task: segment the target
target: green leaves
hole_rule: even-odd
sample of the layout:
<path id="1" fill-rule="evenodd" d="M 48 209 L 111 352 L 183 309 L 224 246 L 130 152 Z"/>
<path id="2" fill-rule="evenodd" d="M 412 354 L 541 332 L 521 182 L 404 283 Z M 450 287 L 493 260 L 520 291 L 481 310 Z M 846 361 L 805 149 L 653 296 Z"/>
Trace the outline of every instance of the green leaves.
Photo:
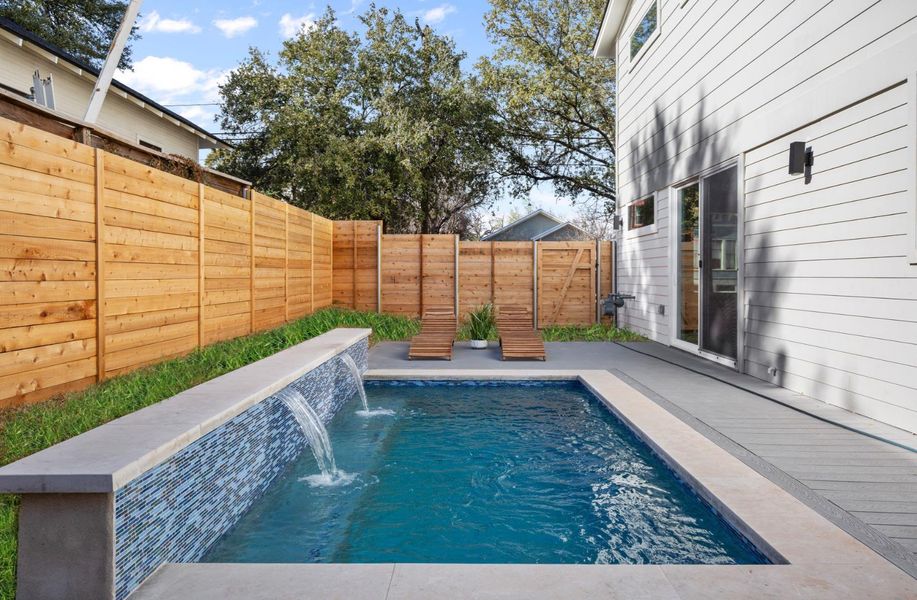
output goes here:
<path id="1" fill-rule="evenodd" d="M 615 67 L 612 62 L 593 58 L 591 51 L 606 0 L 579 0 L 564 2 L 549 0 L 491 0 L 492 9 L 484 18 L 487 32 L 496 49 L 492 56 L 479 60 L 480 86 L 498 109 L 498 122 L 502 132 L 499 162 L 501 174 L 514 182 L 512 192 L 525 197 L 532 188 L 542 182 L 551 182 L 557 194 L 575 201 L 587 200 L 604 206 L 606 215 L 613 211 L 614 187 L 614 111 Z"/>
<path id="2" fill-rule="evenodd" d="M 486 340 L 490 339 L 495 326 L 493 305 L 487 303 L 470 312 L 468 316 L 467 334 L 471 340 Z"/>
<path id="3" fill-rule="evenodd" d="M 494 105 L 461 69 L 462 52 L 457 51 L 452 40 L 416 23 L 409 23 L 400 12 L 372 6 L 360 17 L 366 32 L 361 36 L 342 30 L 330 8 L 312 28 L 285 42 L 275 65 L 254 49 L 221 89 L 222 99 L 221 127 L 237 142 L 235 149 L 212 152 L 208 162 L 217 168 L 252 181 L 258 189 L 333 219 L 384 219 L 388 230 L 406 232 L 462 232 L 469 212 L 488 203 L 497 182 L 492 168 L 500 131 L 496 125 Z"/>
<path id="4" fill-rule="evenodd" d="M 123 0 L 0 0 L 0 16 L 7 18 L 64 50 L 100 69 L 125 12 L 128 3 Z M 131 49 L 129 45 L 123 51 L 118 67 L 124 69 L 131 69 Z M 139 39 L 136 25 L 132 30 L 130 40 Z"/>

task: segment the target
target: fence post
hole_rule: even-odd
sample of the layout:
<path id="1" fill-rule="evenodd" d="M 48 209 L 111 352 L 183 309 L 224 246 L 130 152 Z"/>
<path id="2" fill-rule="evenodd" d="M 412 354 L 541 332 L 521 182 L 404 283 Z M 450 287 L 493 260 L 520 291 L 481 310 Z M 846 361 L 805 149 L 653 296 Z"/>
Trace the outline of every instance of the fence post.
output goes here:
<path id="1" fill-rule="evenodd" d="M 353 238 L 352 242 L 353 256 L 352 283 L 353 305 L 354 310 L 358 310 L 357 301 L 357 261 L 358 257 L 357 238 L 357 221 L 352 219 L 352 232 Z"/>
<path id="2" fill-rule="evenodd" d="M 289 267 L 289 232 L 288 228 L 289 224 L 289 204 L 284 201 L 284 249 L 285 253 L 284 260 L 284 323 L 289 322 L 288 291 Z"/>
<path id="3" fill-rule="evenodd" d="M 538 269 L 538 241 L 534 239 L 533 244 L 533 327 L 539 330 L 538 311 L 539 296 L 538 291 L 539 274 Z"/>
<path id="4" fill-rule="evenodd" d="M 255 203 L 254 194 L 249 191 L 248 196 L 250 203 L 250 332 L 254 334 L 255 328 L 255 296 L 254 292 L 255 270 L 255 257 L 254 253 L 255 229 Z"/>
<path id="5" fill-rule="evenodd" d="M 310 212 L 310 292 L 310 314 L 314 314 L 315 310 L 314 301 L 314 266 L 315 260 L 314 247 L 315 249 L 314 240 L 314 225 L 315 215 Z"/>
<path id="6" fill-rule="evenodd" d="M 382 274 L 381 270 L 382 260 L 382 226 L 377 224 L 377 263 L 376 267 L 377 283 L 377 313 L 382 313 Z"/>
<path id="7" fill-rule="evenodd" d="M 199 214 L 199 223 L 198 240 L 199 244 L 198 261 L 199 304 L 198 335 L 198 347 L 204 346 L 204 328 L 205 324 L 204 309 L 205 282 L 205 187 L 203 183 L 199 182 L 198 190 Z"/>
<path id="8" fill-rule="evenodd" d="M 491 277 L 490 286 L 490 301 L 491 305 L 495 305 L 495 245 L 492 240 L 490 243 L 490 273 Z"/>
<path id="9" fill-rule="evenodd" d="M 96 249 L 96 329 L 97 379 L 101 383 L 105 378 L 105 292 L 105 263 L 104 240 L 104 151 L 96 147 L 95 152 L 95 189 Z"/>
<path id="10" fill-rule="evenodd" d="M 596 238 L 595 245 L 595 263 L 596 271 L 594 279 L 595 283 L 595 323 L 600 323 L 600 312 L 601 280 L 601 241 Z"/>
<path id="11" fill-rule="evenodd" d="M 454 240 L 454 310 L 456 319 L 460 319 L 459 310 L 459 250 L 460 252 L 459 243 L 459 235 L 455 233 Z"/>
<path id="12" fill-rule="evenodd" d="M 424 234 L 419 234 L 419 258 L 420 262 L 419 279 L 419 293 L 420 295 L 419 300 L 420 316 L 422 319 L 424 312 L 424 247 L 423 249 Z"/>

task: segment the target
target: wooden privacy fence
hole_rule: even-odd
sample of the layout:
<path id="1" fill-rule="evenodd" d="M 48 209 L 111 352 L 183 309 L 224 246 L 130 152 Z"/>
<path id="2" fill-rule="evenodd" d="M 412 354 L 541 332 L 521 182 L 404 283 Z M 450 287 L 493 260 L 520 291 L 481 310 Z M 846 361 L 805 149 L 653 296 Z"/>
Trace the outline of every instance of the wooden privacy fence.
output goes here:
<path id="1" fill-rule="evenodd" d="M 0 116 L 0 408 L 36 401 L 187 352 L 199 346 L 270 328 L 335 303 L 361 309 L 417 316 L 428 306 L 453 305 L 463 314 L 483 303 L 522 305 L 537 315 L 537 325 L 595 322 L 598 317 L 597 298 L 611 292 L 611 245 L 607 242 L 460 242 L 452 235 L 382 235 L 380 221 L 335 222 L 252 191 L 241 197 Z"/>
<path id="2" fill-rule="evenodd" d="M 307 314 L 332 303 L 332 221 L 252 191 L 248 200 L 13 121 L 0 118 L 0 337 L 0 407 L 35 401 L 192 350 L 198 346 L 264 329 Z"/>
<path id="3" fill-rule="evenodd" d="M 462 316 L 484 303 L 523 306 L 532 312 L 538 326 L 594 323 L 601 318 L 598 301 L 612 292 L 612 247 L 609 241 L 529 242 L 483 242 L 461 241 L 454 235 L 381 234 L 381 223 L 374 221 L 339 221 L 334 223 L 334 303 L 363 310 L 372 310 L 415 317 L 431 306 L 454 306 Z"/>

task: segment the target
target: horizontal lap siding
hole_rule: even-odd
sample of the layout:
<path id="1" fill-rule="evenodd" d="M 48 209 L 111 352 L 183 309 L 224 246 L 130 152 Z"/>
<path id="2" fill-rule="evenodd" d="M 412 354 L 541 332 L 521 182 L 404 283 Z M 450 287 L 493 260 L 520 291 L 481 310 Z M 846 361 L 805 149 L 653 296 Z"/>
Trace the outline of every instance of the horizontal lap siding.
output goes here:
<path id="1" fill-rule="evenodd" d="M 657 341 L 667 342 L 669 334 L 669 311 L 674 309 L 674 299 L 670 300 L 668 251 L 669 237 L 669 201 L 667 191 L 663 190 L 655 194 L 656 216 L 656 232 L 642 235 L 626 234 L 619 243 L 615 268 L 619 294 L 634 295 L 634 299 L 627 300 L 623 309 L 618 310 L 619 324 Z M 659 306 L 666 306 L 664 315 L 659 313 Z"/>
<path id="2" fill-rule="evenodd" d="M 862 89 L 856 104 L 816 120 L 790 101 L 839 78 L 848 70 L 917 34 L 917 3 L 888 0 L 820 0 L 809 2 L 785 0 L 694 2 L 660 1 L 660 33 L 635 64 L 629 59 L 628 40 L 651 0 L 634 1 L 618 39 L 618 178 L 620 207 L 745 153 L 745 368 L 752 374 L 849 409 L 908 429 L 917 431 L 917 316 L 917 273 L 906 261 L 907 191 L 914 179 L 908 163 L 906 89 Z M 668 205 L 663 192 L 657 195 L 657 235 L 623 238 L 618 248 L 618 291 L 638 296 L 620 313 L 623 324 L 665 343 L 675 299 L 670 297 Z M 811 184 L 787 173 L 787 148 L 796 140 L 806 141 L 816 151 Z M 756 132 L 771 115 L 789 124 L 780 130 Z M 751 136 L 779 139 L 749 150 Z M 767 374 L 769 366 L 779 369 L 776 379 Z M 666 305 L 666 316 L 657 315 L 659 305 Z M 914 68 L 914 56 L 900 56 Z M 848 88 L 856 90 L 859 82 L 851 80 Z"/>
<path id="3" fill-rule="evenodd" d="M 495 246 L 494 255 L 494 271 L 495 275 L 494 298 L 494 303 L 497 308 L 504 306 L 518 306 L 534 313 L 535 294 L 534 251 L 534 243 L 521 241 L 519 242 L 500 242 Z"/>
<path id="4" fill-rule="evenodd" d="M 381 264 L 381 282 L 382 312 L 417 317 L 421 312 L 421 269 L 420 236 L 412 234 L 385 234 L 382 239 Z"/>
<path id="5" fill-rule="evenodd" d="M 313 214 L 313 283 L 314 305 L 315 310 L 332 305 L 333 251 L 333 221 L 324 218 Z"/>
<path id="6" fill-rule="evenodd" d="M 839 75 L 855 63 L 917 32 L 917 4 L 886 0 L 865 3 L 860 0 L 820 0 L 816 2 L 792 2 L 788 0 L 765 0 L 758 2 L 690 2 L 684 5 L 673 0 L 662 3 L 660 36 L 634 66 L 626 58 L 619 67 L 618 120 L 618 180 L 623 201 L 664 186 L 741 152 L 733 143 L 744 122 L 780 105 L 792 93 Z M 623 53 L 629 32 L 618 41 Z"/>
<path id="7" fill-rule="evenodd" d="M 313 310 L 312 303 L 312 214 L 302 210 L 291 208 L 288 213 L 288 267 L 287 271 L 288 317 L 294 319 L 310 314 Z"/>
<path id="8" fill-rule="evenodd" d="M 457 244 L 457 238 L 452 235 L 421 235 L 422 251 L 422 286 L 424 293 L 423 305 L 425 309 L 441 307 L 454 310 L 455 296 L 455 264 Z"/>
<path id="9" fill-rule="evenodd" d="M 113 376 L 168 358 L 188 353 L 197 346 L 199 317 L 197 307 L 199 291 L 198 252 L 198 218 L 199 186 L 195 183 L 107 153 L 104 158 L 103 224 L 104 288 L 105 376 Z M 109 245 L 117 246 L 117 252 L 107 253 Z"/>
<path id="10" fill-rule="evenodd" d="M 331 303 L 332 222 L 255 192 L 251 201 L 0 117 L 0 215 L 6 225 L 0 233 L 0 407 L 23 404 L 84 387 L 102 377 L 110 377 L 190 352 L 198 346 L 277 326 Z"/>
<path id="11" fill-rule="evenodd" d="M 377 310 L 377 244 L 378 228 L 382 225 L 381 221 L 334 221 L 333 268 L 334 303 L 354 308 L 358 310 Z"/>
<path id="12" fill-rule="evenodd" d="M 493 303 L 494 266 L 493 255 L 495 242 L 468 242 L 464 241 L 460 243 L 459 262 L 459 288 L 460 314 L 464 315 L 486 304 Z"/>
<path id="13" fill-rule="evenodd" d="M 203 304 L 205 329 L 202 342 L 206 344 L 247 334 L 252 330 L 251 277 L 251 206 L 248 200 L 217 190 L 207 188 L 205 192 L 204 241 L 204 285 Z"/>
<path id="14" fill-rule="evenodd" d="M 907 183 L 903 176 L 907 168 L 907 95 L 902 85 L 754 150 L 746 155 L 746 368 L 749 373 L 841 407 L 914 431 L 917 427 L 917 271 L 907 263 Z M 805 140 L 816 152 L 811 183 L 805 184 L 803 176 L 788 176 L 786 166 L 789 141 Z M 769 367 L 777 367 L 776 378 L 767 373 Z"/>
<path id="15" fill-rule="evenodd" d="M 595 242 L 541 242 L 538 246 L 538 318 L 539 326 L 581 324 L 595 322 L 595 280 L 596 246 Z"/>
<path id="16" fill-rule="evenodd" d="M 252 191 L 252 200 L 255 209 L 254 264 L 255 269 L 253 291 L 254 299 L 253 330 L 258 331 L 275 327 L 284 323 L 286 319 L 286 240 L 287 234 L 286 203 L 285 203 Z"/>
<path id="17" fill-rule="evenodd" d="M 0 177 L 3 183 L 0 193 L 0 217 L 5 225 L 0 232 L 0 398 L 1 407 L 38 401 L 56 394 L 84 386 L 96 379 L 96 290 L 95 157 L 91 148 L 0 118 Z"/>

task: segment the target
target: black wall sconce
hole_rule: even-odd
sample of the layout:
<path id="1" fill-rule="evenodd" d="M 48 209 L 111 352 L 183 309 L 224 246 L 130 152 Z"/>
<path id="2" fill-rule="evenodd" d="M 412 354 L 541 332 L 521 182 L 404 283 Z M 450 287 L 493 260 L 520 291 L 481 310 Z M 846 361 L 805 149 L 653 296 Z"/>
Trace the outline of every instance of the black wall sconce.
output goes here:
<path id="1" fill-rule="evenodd" d="M 814 153 L 811 147 L 806 148 L 806 142 L 792 142 L 790 147 L 789 162 L 789 174 L 794 175 L 805 174 L 805 183 L 811 182 L 811 168 L 814 163 Z"/>

